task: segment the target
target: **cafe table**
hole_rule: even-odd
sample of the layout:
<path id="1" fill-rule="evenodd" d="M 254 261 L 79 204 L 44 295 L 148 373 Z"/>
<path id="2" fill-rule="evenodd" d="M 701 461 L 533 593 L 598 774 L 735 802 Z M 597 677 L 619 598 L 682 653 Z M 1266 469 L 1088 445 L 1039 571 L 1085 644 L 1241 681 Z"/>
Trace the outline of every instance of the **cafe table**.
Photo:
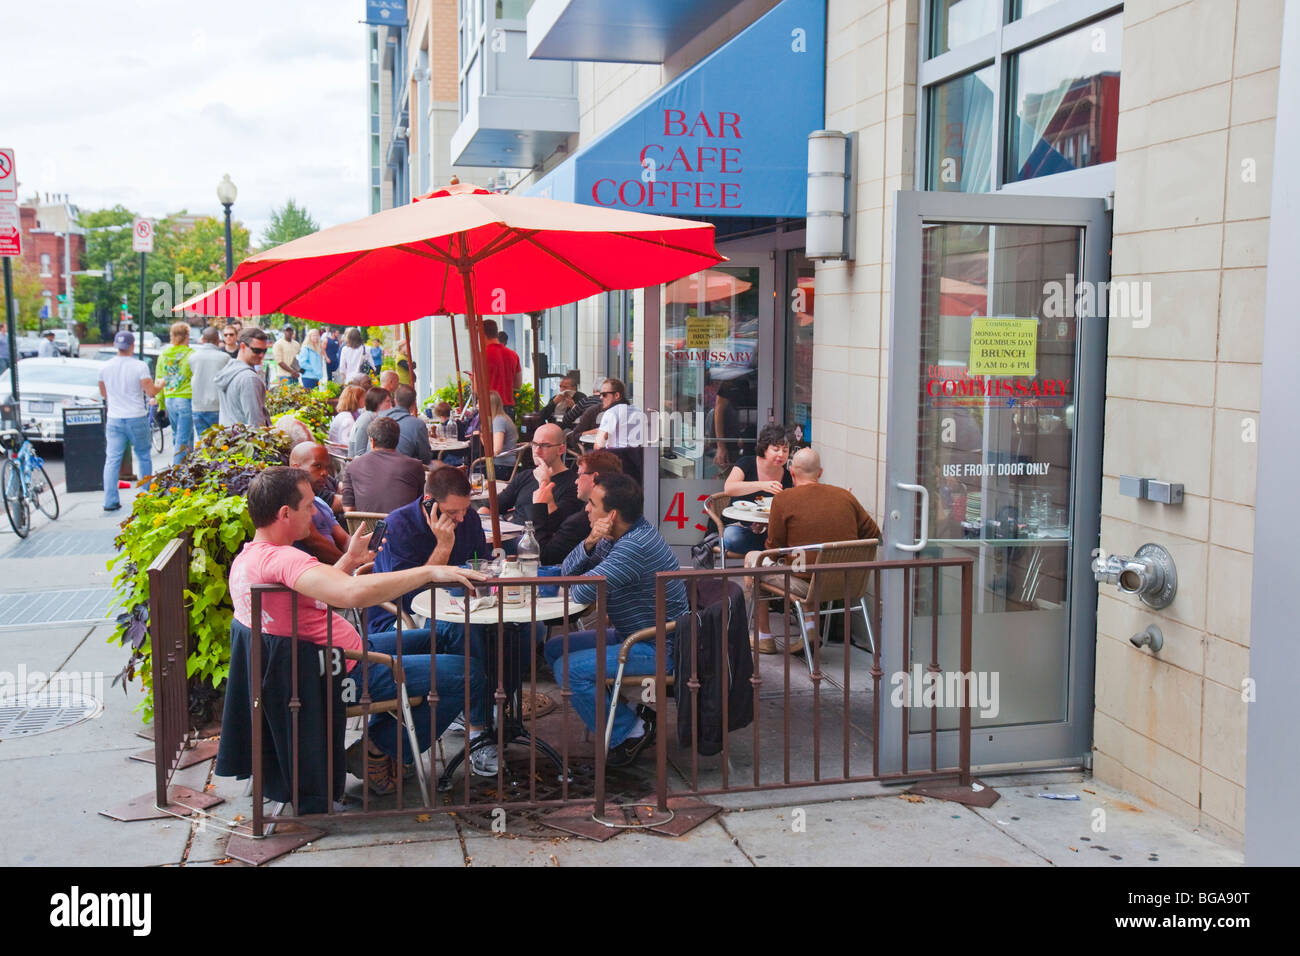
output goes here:
<path id="1" fill-rule="evenodd" d="M 532 653 L 533 644 L 527 626 L 534 621 L 541 623 L 564 620 L 567 613 L 572 620 L 590 606 L 564 597 L 563 591 L 556 597 L 538 597 L 529 589 L 520 605 L 499 604 L 500 591 L 489 606 L 470 610 L 469 624 L 491 627 L 500 621 L 505 624 L 500 658 L 488 649 L 489 660 L 484 662 L 491 671 L 499 658 L 503 664 L 501 682 L 505 695 L 503 739 L 506 744 L 535 740 L 537 747 L 562 770 L 563 762 L 559 754 L 544 740 L 528 733 L 522 715 L 522 698 L 526 663 Z M 465 597 L 455 597 L 445 588 L 435 589 L 435 604 L 431 607 L 429 590 L 424 590 L 412 597 L 411 612 L 421 619 L 433 618 L 438 621 L 465 624 Z M 438 789 L 445 792 L 450 789 L 452 776 L 464 757 L 463 751 L 449 761 L 438 783 Z M 490 732 L 485 739 L 495 742 L 497 735 Z M 489 680 L 489 694 L 494 693 L 493 681 Z"/>
<path id="2" fill-rule="evenodd" d="M 770 519 L 770 509 L 748 508 L 743 508 L 733 504 L 723 509 L 722 516 L 739 522 L 767 524 Z"/>
<path id="3" fill-rule="evenodd" d="M 501 519 L 499 524 L 502 540 L 508 540 L 522 535 L 525 530 L 524 526 L 514 522 L 503 519 Z M 487 536 L 491 534 L 491 522 L 490 515 L 479 514 L 484 532 Z"/>
<path id="4" fill-rule="evenodd" d="M 448 452 L 460 451 L 468 449 L 470 445 L 468 441 L 458 440 L 454 439 L 448 440 L 441 440 L 430 438 L 430 447 L 432 452 L 441 460 L 442 455 Z"/>
<path id="5" fill-rule="evenodd" d="M 470 498 L 472 502 L 488 501 L 489 496 L 485 486 L 481 491 L 472 491 Z M 496 480 L 497 494 L 499 495 L 504 492 L 509 482 L 500 479 Z"/>

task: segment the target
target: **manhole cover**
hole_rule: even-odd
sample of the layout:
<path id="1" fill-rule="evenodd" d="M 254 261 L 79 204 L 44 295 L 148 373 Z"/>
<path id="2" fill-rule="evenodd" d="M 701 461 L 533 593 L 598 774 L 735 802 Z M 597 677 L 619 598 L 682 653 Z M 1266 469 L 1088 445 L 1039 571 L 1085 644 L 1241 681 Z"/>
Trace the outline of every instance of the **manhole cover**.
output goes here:
<path id="1" fill-rule="evenodd" d="M 0 700 L 0 740 L 16 737 L 30 736 L 62 729 L 98 715 L 102 710 L 102 703 L 92 696 L 71 693 L 38 693 Z"/>

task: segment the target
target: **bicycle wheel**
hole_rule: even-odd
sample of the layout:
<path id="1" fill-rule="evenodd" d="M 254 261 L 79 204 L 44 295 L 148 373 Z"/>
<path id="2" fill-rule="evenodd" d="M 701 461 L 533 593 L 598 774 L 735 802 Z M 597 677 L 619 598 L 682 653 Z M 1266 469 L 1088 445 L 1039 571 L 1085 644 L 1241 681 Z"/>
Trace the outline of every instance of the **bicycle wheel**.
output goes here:
<path id="1" fill-rule="evenodd" d="M 13 459 L 6 459 L 3 464 L 3 470 L 0 474 L 0 487 L 3 491 L 5 509 L 12 528 L 19 537 L 25 538 L 29 531 L 29 514 L 26 500 L 23 496 L 19 469 Z"/>
<path id="2" fill-rule="evenodd" d="M 150 421 L 152 446 L 157 453 L 162 453 L 164 447 L 165 439 L 164 429 L 158 424 L 156 419 L 152 415 Z"/>
<path id="3" fill-rule="evenodd" d="M 30 478 L 30 500 L 45 515 L 52 520 L 57 520 L 60 512 L 58 499 L 52 483 L 43 467 L 38 466 L 31 471 Z"/>

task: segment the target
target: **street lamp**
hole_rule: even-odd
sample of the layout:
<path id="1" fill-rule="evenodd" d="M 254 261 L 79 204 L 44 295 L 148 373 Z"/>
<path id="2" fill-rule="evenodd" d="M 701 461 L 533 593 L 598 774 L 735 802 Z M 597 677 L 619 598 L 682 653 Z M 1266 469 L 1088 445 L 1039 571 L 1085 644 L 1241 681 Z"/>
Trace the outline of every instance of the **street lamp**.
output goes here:
<path id="1" fill-rule="evenodd" d="M 217 188 L 218 201 L 224 206 L 225 214 L 225 231 L 226 267 L 227 279 L 233 272 L 233 257 L 231 227 L 231 207 L 237 196 L 237 188 L 227 173 L 223 177 Z"/>

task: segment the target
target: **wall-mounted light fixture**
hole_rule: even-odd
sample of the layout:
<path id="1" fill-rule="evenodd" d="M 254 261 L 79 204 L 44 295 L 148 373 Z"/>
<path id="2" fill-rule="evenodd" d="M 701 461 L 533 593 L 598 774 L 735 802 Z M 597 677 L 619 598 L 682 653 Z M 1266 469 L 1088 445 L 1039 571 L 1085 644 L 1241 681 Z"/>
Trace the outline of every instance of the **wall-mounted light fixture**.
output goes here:
<path id="1" fill-rule="evenodd" d="M 805 254 L 810 259 L 852 260 L 855 256 L 855 179 L 857 134 L 832 130 L 817 130 L 809 134 L 808 147 L 807 198 Z"/>

